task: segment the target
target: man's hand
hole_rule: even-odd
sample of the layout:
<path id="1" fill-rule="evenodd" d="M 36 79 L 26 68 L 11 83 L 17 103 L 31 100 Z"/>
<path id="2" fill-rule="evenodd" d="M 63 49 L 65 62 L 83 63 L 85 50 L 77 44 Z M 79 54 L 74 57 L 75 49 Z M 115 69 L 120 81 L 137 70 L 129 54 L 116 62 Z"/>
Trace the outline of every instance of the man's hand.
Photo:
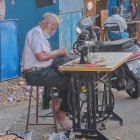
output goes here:
<path id="1" fill-rule="evenodd" d="M 58 55 L 61 56 L 67 56 L 68 54 L 68 53 L 67 49 L 63 48 L 62 48 L 58 50 Z"/>
<path id="2" fill-rule="evenodd" d="M 36 54 L 36 59 L 37 57 L 38 61 L 47 61 L 51 59 L 53 59 L 59 56 L 67 56 L 68 55 L 68 51 L 66 49 L 62 48 L 63 49 L 54 50 L 50 52 L 41 52 Z"/>

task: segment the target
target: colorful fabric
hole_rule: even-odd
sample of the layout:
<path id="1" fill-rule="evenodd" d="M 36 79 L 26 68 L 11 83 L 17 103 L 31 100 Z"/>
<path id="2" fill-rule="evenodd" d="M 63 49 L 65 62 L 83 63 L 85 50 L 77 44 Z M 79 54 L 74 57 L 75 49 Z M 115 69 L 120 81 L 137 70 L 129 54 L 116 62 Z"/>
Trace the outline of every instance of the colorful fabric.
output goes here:
<path id="1" fill-rule="evenodd" d="M 118 33 L 111 32 L 109 33 L 108 34 L 109 39 L 114 40 L 122 39 L 130 37 L 128 36 L 130 35 L 126 32 L 122 32 Z"/>

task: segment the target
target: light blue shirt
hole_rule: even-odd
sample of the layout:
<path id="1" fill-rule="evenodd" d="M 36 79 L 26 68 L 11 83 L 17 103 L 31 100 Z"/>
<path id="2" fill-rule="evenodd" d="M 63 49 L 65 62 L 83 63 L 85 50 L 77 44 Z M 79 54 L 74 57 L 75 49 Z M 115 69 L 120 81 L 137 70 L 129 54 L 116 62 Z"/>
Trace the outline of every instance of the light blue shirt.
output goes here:
<path id="1" fill-rule="evenodd" d="M 120 29 L 121 33 L 122 32 L 127 29 L 127 25 L 124 18 L 118 15 L 119 14 L 114 14 L 116 15 L 113 15 L 107 18 L 104 24 L 109 23 L 117 23 L 119 25 Z"/>

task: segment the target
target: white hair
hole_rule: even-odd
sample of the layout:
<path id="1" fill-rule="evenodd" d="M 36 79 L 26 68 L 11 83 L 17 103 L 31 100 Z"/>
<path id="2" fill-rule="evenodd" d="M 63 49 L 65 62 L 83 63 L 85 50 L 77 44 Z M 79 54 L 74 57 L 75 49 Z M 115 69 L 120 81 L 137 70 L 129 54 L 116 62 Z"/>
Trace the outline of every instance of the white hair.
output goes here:
<path id="1" fill-rule="evenodd" d="M 59 25 L 60 21 L 60 20 L 58 16 L 52 13 L 46 13 L 41 17 L 40 22 L 41 22 L 45 20 L 51 22 L 57 22 Z"/>

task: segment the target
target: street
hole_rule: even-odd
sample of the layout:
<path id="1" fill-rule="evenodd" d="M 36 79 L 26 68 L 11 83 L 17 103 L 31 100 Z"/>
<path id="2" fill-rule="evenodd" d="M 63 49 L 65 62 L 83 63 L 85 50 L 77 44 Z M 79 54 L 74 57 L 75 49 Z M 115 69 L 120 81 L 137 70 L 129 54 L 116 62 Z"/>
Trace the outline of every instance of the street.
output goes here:
<path id="1" fill-rule="evenodd" d="M 118 121 L 113 121 L 108 120 L 105 124 L 106 128 L 107 129 L 101 132 L 102 133 L 110 140 L 140 140 L 140 114 L 140 99 L 133 99 L 128 96 L 124 91 L 122 92 L 117 92 L 115 89 L 114 91 L 115 101 L 115 105 L 114 112 L 118 114 L 123 120 L 123 126 L 120 126 Z M 0 133 L 10 129 L 11 130 L 17 132 L 25 132 L 26 119 L 28 102 L 23 102 L 25 103 L 17 103 L 10 105 L 1 106 L 0 109 Z M 33 136 L 32 140 L 43 140 L 43 136 L 46 134 L 50 134 L 54 131 L 53 126 L 30 126 L 30 130 L 33 130 Z M 34 111 L 35 107 L 33 104 L 33 109 L 32 114 L 34 114 Z M 48 110 L 42 110 L 42 112 L 46 112 Z M 63 130 L 60 127 L 59 126 L 59 131 Z M 40 107 L 42 106 L 40 103 Z"/>

